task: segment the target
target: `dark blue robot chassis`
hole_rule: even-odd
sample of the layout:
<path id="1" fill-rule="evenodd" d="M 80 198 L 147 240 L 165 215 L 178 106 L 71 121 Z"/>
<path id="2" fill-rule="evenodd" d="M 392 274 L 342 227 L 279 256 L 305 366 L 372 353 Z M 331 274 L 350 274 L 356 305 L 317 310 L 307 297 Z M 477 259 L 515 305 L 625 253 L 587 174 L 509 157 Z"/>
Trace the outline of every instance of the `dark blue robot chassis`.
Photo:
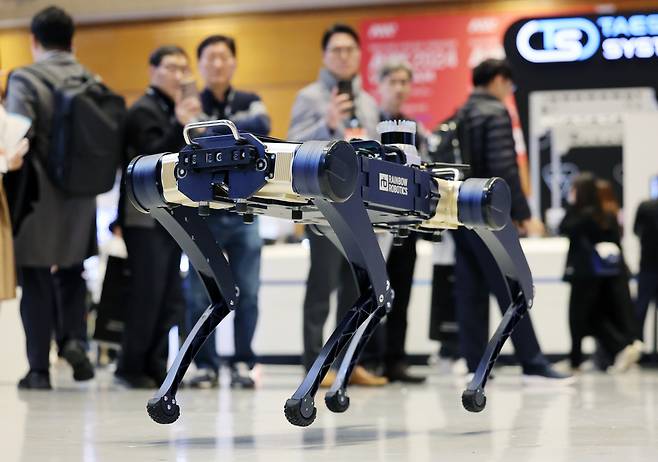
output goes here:
<path id="1" fill-rule="evenodd" d="M 484 242 L 496 260 L 507 298 L 497 301 L 509 308 L 489 343 L 473 379 L 462 394 L 462 404 L 470 412 L 480 412 L 485 406 L 484 386 L 502 347 L 518 322 L 532 305 L 533 292 L 532 277 L 509 214 L 510 194 L 506 183 L 498 178 L 460 180 L 462 166 L 412 163 L 408 158 L 414 137 L 405 132 L 395 133 L 395 126 L 381 136 L 388 144 L 362 140 L 294 143 L 241 133 L 227 120 L 194 124 L 185 128 L 186 147 L 179 152 L 138 157 L 127 168 L 126 185 L 129 197 L 138 209 L 153 216 L 178 242 L 202 280 L 211 304 L 188 336 L 160 389 L 147 405 L 148 414 L 158 423 L 172 423 L 180 416 L 175 394 L 190 363 L 203 343 L 231 310 L 238 309 L 238 291 L 226 260 L 207 226 L 206 218 L 217 210 L 225 210 L 241 214 L 246 222 L 252 222 L 255 215 L 270 215 L 309 225 L 330 239 L 345 256 L 351 265 L 361 294 L 353 307 L 339 323 L 302 383 L 284 407 L 286 418 L 296 426 L 310 426 L 316 415 L 314 397 L 324 376 L 341 351 L 346 350 L 333 385 L 325 395 L 325 404 L 332 412 L 344 412 L 350 404 L 346 389 L 349 376 L 371 334 L 391 307 L 393 294 L 386 272 L 386 266 L 373 228 L 388 230 L 398 240 L 414 231 L 436 236 L 443 230 L 464 226 L 472 228 Z M 232 134 L 189 138 L 190 130 L 220 125 L 228 127 Z"/>

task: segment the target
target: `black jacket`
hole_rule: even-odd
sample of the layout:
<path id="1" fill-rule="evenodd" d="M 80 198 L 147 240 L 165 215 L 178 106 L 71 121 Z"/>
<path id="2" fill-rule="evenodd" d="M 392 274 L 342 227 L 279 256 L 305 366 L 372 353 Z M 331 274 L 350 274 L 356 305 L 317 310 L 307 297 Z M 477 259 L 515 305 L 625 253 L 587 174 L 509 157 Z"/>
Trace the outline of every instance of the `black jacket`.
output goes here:
<path id="1" fill-rule="evenodd" d="M 143 96 L 130 107 L 127 114 L 124 129 L 124 170 L 132 159 L 139 155 L 147 155 L 168 152 L 176 153 L 185 145 L 183 134 L 183 126 L 176 120 L 174 101 L 155 87 L 150 87 Z M 123 186 L 119 203 L 118 223 L 122 226 L 154 227 L 155 223 L 151 217 L 138 212 L 126 197 Z"/>
<path id="2" fill-rule="evenodd" d="M 641 248 L 640 272 L 658 272 L 658 200 L 650 200 L 641 203 L 637 211 L 634 226 L 634 233 L 640 238 Z"/>
<path id="3" fill-rule="evenodd" d="M 511 215 L 513 220 L 522 221 L 528 219 L 531 215 L 529 207 L 521 186 L 518 170 L 517 157 L 513 135 L 511 119 L 506 107 L 495 97 L 481 90 L 477 89 L 472 92 L 463 108 L 469 135 L 469 149 L 471 157 L 472 177 L 502 177 L 510 187 L 512 200 Z"/>
<path id="4" fill-rule="evenodd" d="M 569 207 L 564 218 L 559 227 L 559 233 L 569 238 L 570 242 L 564 277 L 565 282 L 580 278 L 591 278 L 595 277 L 592 261 L 594 245 L 601 242 L 613 242 L 621 247 L 621 232 L 616 217 L 612 214 L 607 214 L 604 219 L 604 227 L 596 220 L 592 209 L 585 209 L 579 212 L 575 211 L 573 207 Z"/>
<path id="5" fill-rule="evenodd" d="M 254 93 L 239 91 L 230 87 L 227 91 L 223 101 L 218 101 L 209 89 L 205 89 L 200 96 L 202 107 L 204 112 L 210 120 L 227 119 L 232 121 L 240 131 L 248 132 L 258 135 L 269 135 L 271 127 L 270 119 L 265 106 L 259 96 Z M 213 131 L 224 133 L 227 129 L 221 128 Z"/>

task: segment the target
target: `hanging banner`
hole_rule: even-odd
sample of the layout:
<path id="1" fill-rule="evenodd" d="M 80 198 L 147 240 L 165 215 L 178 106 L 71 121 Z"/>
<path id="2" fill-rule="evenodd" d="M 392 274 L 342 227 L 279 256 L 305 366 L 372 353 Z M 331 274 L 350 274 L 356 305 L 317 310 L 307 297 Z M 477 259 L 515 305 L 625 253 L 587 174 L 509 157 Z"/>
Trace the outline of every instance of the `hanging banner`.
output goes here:
<path id="1" fill-rule="evenodd" d="M 458 107 L 464 103 L 471 89 L 471 69 L 486 58 L 504 58 L 503 35 L 507 28 L 518 18 L 518 13 L 485 15 L 440 15 L 407 17 L 396 19 L 376 19 L 362 23 L 360 30 L 363 51 L 362 70 L 366 90 L 377 97 L 377 73 L 383 63 L 390 59 L 404 59 L 410 63 L 414 71 L 414 83 L 411 95 L 404 108 L 405 112 L 430 129 L 453 114 Z"/>
<path id="2" fill-rule="evenodd" d="M 384 18 L 365 21 L 359 26 L 363 52 L 362 69 L 365 89 L 377 98 L 377 73 L 383 63 L 390 59 L 404 59 L 410 63 L 414 71 L 414 82 L 411 95 L 403 109 L 406 114 L 420 122 L 428 129 L 433 129 L 437 124 L 451 116 L 466 100 L 472 88 L 471 81 L 472 68 L 487 58 L 505 58 L 503 40 L 506 30 L 523 15 L 518 12 L 487 14 L 439 14 L 398 18 Z M 521 163 L 525 161 L 525 145 L 518 116 L 513 97 L 507 103 L 513 122 L 517 147 Z"/>

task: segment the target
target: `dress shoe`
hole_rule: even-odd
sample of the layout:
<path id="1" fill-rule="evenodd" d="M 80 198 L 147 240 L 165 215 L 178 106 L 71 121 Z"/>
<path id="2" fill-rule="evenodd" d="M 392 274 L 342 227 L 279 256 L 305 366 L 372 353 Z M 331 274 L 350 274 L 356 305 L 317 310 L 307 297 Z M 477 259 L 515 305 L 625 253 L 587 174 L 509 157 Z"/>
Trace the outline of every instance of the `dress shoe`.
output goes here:
<path id="1" fill-rule="evenodd" d="M 395 363 L 385 368 L 384 375 L 390 382 L 399 382 L 413 384 L 418 384 L 426 382 L 426 377 L 422 376 L 415 376 L 408 373 L 406 364 L 402 363 Z"/>
<path id="2" fill-rule="evenodd" d="M 353 370 L 349 380 L 349 384 L 353 385 L 364 386 L 383 386 L 388 383 L 388 379 L 382 376 L 378 376 L 367 371 L 363 366 L 357 365 Z"/>
<path id="3" fill-rule="evenodd" d="M 522 381 L 523 385 L 554 386 L 569 386 L 576 383 L 576 378 L 572 375 L 568 373 L 563 373 L 558 371 L 549 364 L 542 364 L 535 366 L 528 366 L 523 368 Z"/>
<path id="4" fill-rule="evenodd" d="M 18 388 L 22 390 L 50 390 L 52 389 L 48 372 L 30 371 L 27 375 L 18 382 Z"/>
<path id="5" fill-rule="evenodd" d="M 255 367 L 243 362 L 238 362 L 231 365 L 231 388 L 254 389 L 256 385 L 254 378 L 254 368 Z"/>
<path id="6" fill-rule="evenodd" d="M 208 389 L 217 388 L 219 385 L 219 377 L 218 372 L 211 368 L 203 368 L 198 370 L 197 374 L 189 380 L 188 385 L 192 388 L 204 389 Z"/>
<path id="7" fill-rule="evenodd" d="M 92 365 L 87 356 L 83 343 L 78 340 L 68 340 L 65 344 L 61 351 L 61 355 L 71 366 L 73 370 L 73 377 L 75 381 L 86 381 L 92 379 L 94 376 L 94 370 Z"/>
<path id="8" fill-rule="evenodd" d="M 120 384 L 128 388 L 135 389 L 154 389 L 158 388 L 158 384 L 150 377 L 144 374 L 125 374 L 117 371 L 115 373 L 115 377 Z"/>
<path id="9" fill-rule="evenodd" d="M 330 388 L 335 380 L 337 375 L 336 371 L 332 369 L 330 369 L 326 374 L 320 384 L 320 388 Z"/>

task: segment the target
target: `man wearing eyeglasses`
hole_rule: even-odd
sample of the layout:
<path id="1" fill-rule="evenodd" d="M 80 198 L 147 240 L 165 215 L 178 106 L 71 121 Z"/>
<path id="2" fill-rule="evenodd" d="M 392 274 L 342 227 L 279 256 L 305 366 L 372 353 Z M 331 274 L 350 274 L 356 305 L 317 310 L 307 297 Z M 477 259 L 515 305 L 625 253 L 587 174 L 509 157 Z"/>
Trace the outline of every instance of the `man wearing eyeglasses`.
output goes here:
<path id="1" fill-rule="evenodd" d="M 165 378 L 168 347 L 168 332 L 180 316 L 184 306 L 180 273 L 181 250 L 171 236 L 150 216 L 138 212 L 126 198 L 123 190 L 119 205 L 119 218 L 114 232 L 122 234 L 128 251 L 128 263 L 131 273 L 131 305 L 127 310 L 121 355 L 115 376 L 127 386 L 133 388 L 156 388 Z M 126 166 L 134 156 L 178 151 L 184 146 L 183 127 L 201 117 L 201 105 L 197 95 L 183 95 L 183 84 L 190 76 L 189 60 L 184 50 L 176 45 L 158 47 L 149 58 L 150 85 L 144 94 L 128 111 L 125 126 Z"/>
<path id="2" fill-rule="evenodd" d="M 298 141 L 348 139 L 354 138 L 377 139 L 376 127 L 379 121 L 379 111 L 375 100 L 362 89 L 359 73 L 361 53 L 359 36 L 352 27 L 342 24 L 335 24 L 325 31 L 321 42 L 323 53 L 323 67 L 320 71 L 318 80 L 299 91 L 293 107 L 288 139 Z M 308 231 L 307 235 L 309 240 L 311 261 L 303 310 L 303 336 L 304 340 L 303 365 L 308 371 L 321 350 L 323 327 L 329 313 L 329 297 L 336 288 L 338 292 L 338 320 L 348 311 L 357 298 L 357 288 L 350 268 L 346 260 L 328 239 Z M 351 383 L 369 386 L 380 386 L 387 383 L 386 379 L 368 372 L 364 367 L 356 366 L 351 377 Z M 321 386 L 328 386 L 336 375 L 330 371 Z M 370 343 L 376 343 L 376 337 L 372 337 Z"/>

